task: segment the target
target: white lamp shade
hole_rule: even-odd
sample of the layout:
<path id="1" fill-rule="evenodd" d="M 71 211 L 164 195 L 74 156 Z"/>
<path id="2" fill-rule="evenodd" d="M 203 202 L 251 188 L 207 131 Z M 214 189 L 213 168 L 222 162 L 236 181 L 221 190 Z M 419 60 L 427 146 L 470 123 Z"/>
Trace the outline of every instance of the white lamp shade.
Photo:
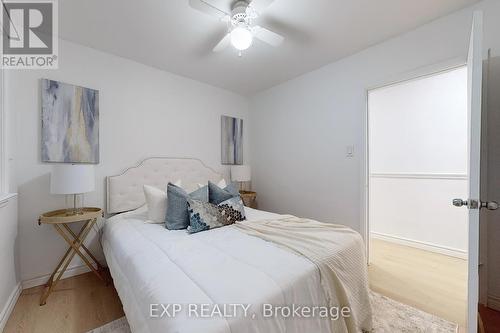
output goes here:
<path id="1" fill-rule="evenodd" d="M 242 182 L 246 182 L 251 180 L 251 167 L 248 165 L 234 165 L 232 166 L 231 167 L 231 180 L 234 181 Z"/>
<path id="2" fill-rule="evenodd" d="M 93 165 L 83 165 L 63 164 L 53 165 L 53 169 L 51 176 L 50 186 L 51 186 L 50 192 L 53 194 L 77 194 L 91 192 L 95 190 L 95 173 Z"/>

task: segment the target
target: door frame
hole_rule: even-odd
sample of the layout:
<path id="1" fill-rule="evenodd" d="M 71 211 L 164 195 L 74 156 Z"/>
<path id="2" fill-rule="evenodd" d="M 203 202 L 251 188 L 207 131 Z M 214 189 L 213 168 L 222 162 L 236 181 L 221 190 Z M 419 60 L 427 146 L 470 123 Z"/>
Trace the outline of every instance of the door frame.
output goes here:
<path id="1" fill-rule="evenodd" d="M 371 91 L 399 84 L 432 76 L 450 71 L 467 66 L 467 62 L 466 58 L 453 58 L 448 60 L 417 68 L 413 70 L 390 76 L 386 79 L 374 83 L 365 88 L 365 105 L 363 117 L 363 133 L 364 137 L 362 141 L 363 144 L 362 151 L 361 185 L 361 207 L 360 218 L 361 216 L 360 229 L 365 242 L 366 258 L 368 266 L 371 262 L 370 247 L 369 195 L 369 172 L 370 168 L 369 161 L 370 152 L 369 135 L 369 94 Z"/>

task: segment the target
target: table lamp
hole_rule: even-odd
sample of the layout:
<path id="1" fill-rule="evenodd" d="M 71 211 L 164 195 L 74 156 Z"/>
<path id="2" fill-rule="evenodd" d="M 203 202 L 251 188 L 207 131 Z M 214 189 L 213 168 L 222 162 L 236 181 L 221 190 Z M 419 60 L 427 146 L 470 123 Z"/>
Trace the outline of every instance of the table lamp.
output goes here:
<path id="1" fill-rule="evenodd" d="M 77 164 L 58 164 L 53 166 L 53 169 L 51 174 L 50 191 L 53 194 L 61 194 L 66 195 L 66 214 L 70 215 L 83 214 L 84 199 L 84 193 L 95 191 L 95 173 L 93 165 Z"/>
<path id="2" fill-rule="evenodd" d="M 251 167 L 248 165 L 232 165 L 231 168 L 231 180 L 234 181 L 239 182 L 240 186 L 240 191 L 243 190 L 242 185 L 245 182 L 249 182 L 251 179 Z"/>

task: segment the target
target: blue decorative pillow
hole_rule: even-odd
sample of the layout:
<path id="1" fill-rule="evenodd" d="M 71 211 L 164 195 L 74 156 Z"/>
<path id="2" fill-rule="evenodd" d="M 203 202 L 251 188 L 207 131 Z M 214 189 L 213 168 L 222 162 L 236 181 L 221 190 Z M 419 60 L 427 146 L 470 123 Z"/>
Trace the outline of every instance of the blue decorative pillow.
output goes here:
<path id="1" fill-rule="evenodd" d="M 170 230 L 177 230 L 186 229 L 189 225 L 190 220 L 188 212 L 188 199 L 194 199 L 203 202 L 208 202 L 208 186 L 205 186 L 189 194 L 183 188 L 170 183 L 167 186 L 167 210 L 165 227 Z"/>
<path id="2" fill-rule="evenodd" d="M 213 183 L 209 181 L 208 184 L 209 202 L 216 205 L 231 198 L 239 195 L 238 184 L 234 182 L 228 185 L 223 189 Z"/>
<path id="3" fill-rule="evenodd" d="M 190 225 L 188 228 L 188 233 L 195 233 L 232 224 L 238 221 L 245 220 L 244 204 L 239 196 L 227 200 L 217 205 L 211 203 L 203 202 L 198 200 L 188 199 L 188 210 L 190 217 Z"/>

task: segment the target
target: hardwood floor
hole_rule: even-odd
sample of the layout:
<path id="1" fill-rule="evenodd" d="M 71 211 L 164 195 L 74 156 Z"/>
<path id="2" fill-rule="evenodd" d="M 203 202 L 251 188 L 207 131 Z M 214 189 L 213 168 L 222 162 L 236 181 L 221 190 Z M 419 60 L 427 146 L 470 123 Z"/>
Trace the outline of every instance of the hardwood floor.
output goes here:
<path id="1" fill-rule="evenodd" d="M 376 292 L 380 293 L 400 302 L 414 307 L 442 318 L 459 324 L 461 332 L 465 332 L 467 289 L 467 261 L 460 259 L 397 244 L 376 239 L 371 239 L 371 263 L 369 267 L 370 287 Z"/>
<path id="2" fill-rule="evenodd" d="M 493 333 L 500 332 L 500 311 L 496 311 L 492 309 L 490 309 L 482 305 L 479 306 L 479 311 L 481 315 L 482 319 L 484 325 L 485 333 Z"/>
<path id="3" fill-rule="evenodd" d="M 62 280 L 58 284 L 48 299 L 46 305 L 40 307 L 39 302 L 42 286 L 24 290 L 14 308 L 3 333 L 82 333 L 124 316 L 121 303 L 115 289 L 112 284 L 107 286 L 91 272 L 81 275 Z"/>

